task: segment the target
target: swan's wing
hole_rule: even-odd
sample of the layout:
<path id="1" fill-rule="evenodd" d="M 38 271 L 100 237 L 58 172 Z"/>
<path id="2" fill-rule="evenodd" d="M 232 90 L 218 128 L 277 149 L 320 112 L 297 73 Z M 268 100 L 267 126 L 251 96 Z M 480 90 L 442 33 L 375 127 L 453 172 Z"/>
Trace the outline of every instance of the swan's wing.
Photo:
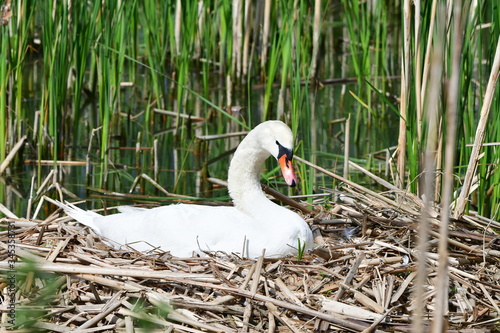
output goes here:
<path id="1" fill-rule="evenodd" d="M 94 212 L 84 210 L 68 202 L 64 203 L 57 201 L 52 201 L 57 205 L 64 210 L 66 214 L 81 223 L 92 228 L 95 232 L 99 234 L 101 232 L 99 228 L 98 224 L 96 224 L 96 219 L 98 219 L 102 216 Z"/>
<path id="2" fill-rule="evenodd" d="M 141 209 L 129 207 L 122 207 L 119 213 L 105 216 L 97 215 L 94 222 L 100 230 L 98 234 L 116 243 L 129 246 L 139 251 L 149 251 L 158 247 L 165 251 L 169 251 L 176 256 L 183 257 L 209 250 L 216 250 L 241 249 L 244 236 L 249 234 L 246 230 L 250 225 L 248 217 L 232 207 L 218 207 L 180 204 L 159 207 L 151 209 Z M 233 244 L 238 241 L 237 247 Z"/>

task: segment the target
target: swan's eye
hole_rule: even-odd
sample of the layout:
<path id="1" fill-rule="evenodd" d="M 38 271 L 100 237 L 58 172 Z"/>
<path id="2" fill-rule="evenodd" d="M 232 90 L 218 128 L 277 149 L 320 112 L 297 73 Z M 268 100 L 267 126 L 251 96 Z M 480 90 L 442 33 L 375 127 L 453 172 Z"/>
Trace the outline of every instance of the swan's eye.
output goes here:
<path id="1" fill-rule="evenodd" d="M 284 147 L 276 140 L 276 144 L 278 145 L 279 149 L 278 158 L 277 156 L 278 160 L 281 156 L 286 155 L 287 159 L 287 161 L 291 161 L 293 158 L 293 154 L 292 150 Z"/>

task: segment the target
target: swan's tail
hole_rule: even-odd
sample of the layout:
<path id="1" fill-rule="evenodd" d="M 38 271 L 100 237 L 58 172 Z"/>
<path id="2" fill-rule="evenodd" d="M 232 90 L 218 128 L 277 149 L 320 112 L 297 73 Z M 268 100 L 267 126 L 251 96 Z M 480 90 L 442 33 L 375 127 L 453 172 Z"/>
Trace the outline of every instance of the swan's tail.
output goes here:
<path id="1" fill-rule="evenodd" d="M 98 226 L 95 222 L 95 219 L 102 216 L 94 212 L 84 210 L 68 202 L 64 203 L 56 200 L 48 200 L 64 210 L 66 214 L 81 223 L 93 229 L 96 233 L 100 233 L 100 230 Z"/>

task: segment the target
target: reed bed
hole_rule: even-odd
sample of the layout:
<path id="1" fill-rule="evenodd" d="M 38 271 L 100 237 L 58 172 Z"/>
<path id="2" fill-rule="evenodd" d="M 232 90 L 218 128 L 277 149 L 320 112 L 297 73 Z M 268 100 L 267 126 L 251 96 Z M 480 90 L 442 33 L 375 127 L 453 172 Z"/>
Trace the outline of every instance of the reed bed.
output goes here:
<path id="1" fill-rule="evenodd" d="M 500 213 L 499 131 L 500 18 L 496 1 L 317 1 L 153 1 L 5 1 L 0 12 L 0 205 L 2 244 L 7 244 L 10 227 L 16 234 L 20 277 L 16 296 L 21 330 L 100 330 L 255 331 L 305 330 L 398 331 L 498 330 L 499 301 L 498 270 L 498 217 Z M 43 197 L 87 199 L 87 208 L 105 207 L 116 202 L 154 204 L 182 201 L 227 204 L 224 182 L 229 157 L 244 131 L 267 119 L 285 119 L 297 138 L 299 189 L 288 193 L 308 200 L 299 205 L 281 195 L 281 200 L 302 211 L 317 233 L 318 250 L 301 258 L 256 261 L 216 254 L 203 258 L 173 258 L 165 253 L 143 254 L 112 250 L 88 231 L 56 214 Z M 281 185 L 274 166 L 269 165 L 262 178 L 266 185 L 276 188 Z"/>
<path id="2" fill-rule="evenodd" d="M 412 332 L 416 299 L 411 294 L 415 287 L 416 263 L 420 256 L 416 247 L 418 226 L 423 202 L 409 193 L 397 202 L 395 192 L 376 193 L 361 186 L 347 182 L 334 195 L 316 199 L 304 216 L 314 230 L 316 248 L 301 259 L 291 258 L 248 260 L 226 253 L 207 253 L 207 257 L 177 258 L 160 251 L 141 253 L 113 249 L 95 234 L 57 211 L 45 220 L 29 220 L 10 217 L 1 219 L 1 225 L 15 235 L 17 256 L 21 259 L 17 264 L 17 328 L 23 331 L 43 331 L 64 332 L 75 330 L 89 332 L 106 331 L 241 332 L 324 332 L 339 331 L 362 332 Z M 447 332 L 492 332 L 499 328 L 500 269 L 500 244 L 494 230 L 500 226 L 497 222 L 472 214 L 450 222 L 448 263 L 450 284 Z M 425 309 L 423 325 L 426 332 L 440 319 L 433 316 L 437 309 L 437 287 L 439 220 L 441 211 L 437 208 L 430 212 L 429 244 L 426 255 L 427 269 L 422 300 Z M 7 256 L 8 231 L 0 232 L 0 269 L 8 270 Z M 0 284 L 7 285 L 8 281 L 1 277 Z M 295 203 L 300 208 L 305 203 Z"/>

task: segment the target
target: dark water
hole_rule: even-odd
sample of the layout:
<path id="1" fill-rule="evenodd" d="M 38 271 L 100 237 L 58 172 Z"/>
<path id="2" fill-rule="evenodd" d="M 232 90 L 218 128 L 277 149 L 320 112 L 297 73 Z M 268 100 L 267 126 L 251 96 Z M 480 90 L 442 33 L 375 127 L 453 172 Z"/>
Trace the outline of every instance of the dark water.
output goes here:
<path id="1" fill-rule="evenodd" d="M 145 201 L 160 202 L 165 196 L 147 181 L 142 180 L 133 188 L 134 179 L 143 173 L 155 179 L 153 146 L 156 139 L 158 155 L 157 159 L 158 167 L 157 182 L 170 193 L 224 200 L 228 200 L 226 190 L 203 182 L 199 170 L 206 164 L 206 176 L 226 180 L 231 148 L 235 148 L 241 137 L 208 140 L 204 141 L 196 138 L 212 135 L 243 131 L 241 127 L 189 92 L 181 104 L 177 99 L 177 88 L 165 78 L 165 109 L 206 119 L 202 124 L 185 119 L 177 126 L 173 117 L 154 112 L 147 80 L 141 81 L 141 75 L 145 77 L 145 70 L 138 67 L 134 85 L 122 86 L 120 108 L 112 118 L 109 163 L 107 181 L 103 185 L 100 152 L 101 131 L 91 132 L 100 126 L 96 98 L 88 95 L 75 126 L 71 116 L 63 117 L 64 133 L 64 144 L 59 156 L 59 161 L 80 161 L 80 165 L 54 165 L 50 162 L 41 165 L 37 164 L 37 148 L 33 143 L 33 133 L 27 130 L 29 140 L 20 158 L 12 164 L 8 175 L 0 178 L 0 200 L 9 210 L 20 217 L 28 217 L 28 198 L 32 199 L 31 217 L 42 195 L 59 198 L 59 193 L 65 192 L 64 199 L 70 199 L 69 193 L 90 201 L 89 207 L 100 206 L 105 197 L 109 205 L 142 201 L 137 198 L 122 200 L 107 195 L 99 190 L 159 197 Z M 279 101 L 279 84 L 272 88 L 268 119 L 284 119 L 297 132 L 297 155 L 342 175 L 346 125 L 345 119 L 350 115 L 350 158 L 373 171 L 385 175 L 385 153 L 370 154 L 394 146 L 397 141 L 398 117 L 390 111 L 382 112 L 375 118 L 354 99 L 349 91 L 359 94 L 355 73 L 348 67 L 350 54 L 341 52 L 338 56 L 330 57 L 331 64 L 322 64 L 323 79 L 336 78 L 352 79 L 335 84 L 308 82 L 295 91 L 289 86 L 283 95 L 283 105 Z M 264 118 L 265 88 L 260 82 L 242 85 L 234 83 L 230 99 L 234 117 L 254 127 Z M 214 74 L 210 79 L 210 89 L 206 91 L 199 85 L 203 78 L 193 70 L 189 87 L 220 107 L 228 107 L 227 80 Z M 307 194 L 319 192 L 317 186 L 334 187 L 333 180 L 308 168 L 296 164 L 304 186 L 288 194 Z M 36 93 L 41 86 L 33 72 L 39 70 L 40 63 L 34 60 L 25 72 L 33 83 L 26 93 L 26 104 L 34 113 L 27 116 L 26 129 L 34 124 L 40 98 Z M 276 168 L 276 161 L 268 161 L 265 180 L 275 186 L 282 186 L 279 172 L 268 173 Z M 389 95 L 398 95 L 399 79 L 376 78 L 384 81 Z M 370 180 L 356 172 L 351 172 L 351 179 L 369 186 L 374 186 Z M 37 217 L 42 219 L 49 214 L 51 208 L 45 204 Z M 53 169 L 52 177 L 46 184 L 42 183 Z M 89 175 L 85 163 L 88 155 L 90 163 Z M 372 106 L 383 105 L 373 97 Z M 140 153 L 135 152 L 139 142 Z"/>

